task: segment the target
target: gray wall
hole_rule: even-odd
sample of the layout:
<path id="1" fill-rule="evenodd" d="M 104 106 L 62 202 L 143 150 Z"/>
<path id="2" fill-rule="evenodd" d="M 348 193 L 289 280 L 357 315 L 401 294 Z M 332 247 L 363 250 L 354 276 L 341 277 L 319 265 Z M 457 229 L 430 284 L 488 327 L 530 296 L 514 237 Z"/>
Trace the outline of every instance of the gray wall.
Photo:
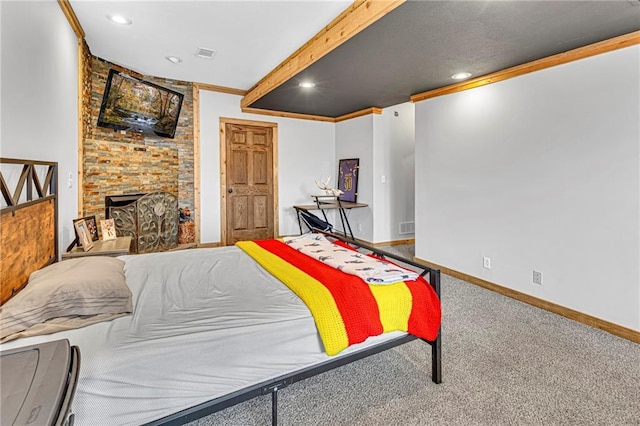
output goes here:
<path id="1" fill-rule="evenodd" d="M 421 102 L 416 105 L 416 256 L 442 265 L 636 330 L 640 329 L 640 91 L 640 46 L 634 46 L 478 88 Z M 543 285 L 532 284 L 532 269 L 543 272 Z M 483 269 L 483 255 L 491 258 L 492 269 Z"/>
<path id="2" fill-rule="evenodd" d="M 59 162 L 59 247 L 63 250 L 73 239 L 72 219 L 77 218 L 77 165 L 78 135 L 77 121 L 78 59 L 77 39 L 56 0 L 21 2 L 0 2 L 1 30 L 1 115 L 0 154 L 4 157 Z"/>

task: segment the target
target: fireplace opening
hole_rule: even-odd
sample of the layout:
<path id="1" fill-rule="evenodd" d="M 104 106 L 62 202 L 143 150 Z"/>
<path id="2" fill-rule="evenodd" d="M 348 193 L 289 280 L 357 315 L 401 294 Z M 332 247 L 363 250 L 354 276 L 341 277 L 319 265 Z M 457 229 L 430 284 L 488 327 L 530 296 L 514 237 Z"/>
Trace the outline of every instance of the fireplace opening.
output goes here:
<path id="1" fill-rule="evenodd" d="M 125 206 L 137 200 L 141 197 L 147 194 L 143 193 L 140 193 L 138 194 L 133 194 L 111 195 L 105 197 L 105 218 L 107 219 L 111 218 L 110 213 L 110 207 L 120 207 Z"/>

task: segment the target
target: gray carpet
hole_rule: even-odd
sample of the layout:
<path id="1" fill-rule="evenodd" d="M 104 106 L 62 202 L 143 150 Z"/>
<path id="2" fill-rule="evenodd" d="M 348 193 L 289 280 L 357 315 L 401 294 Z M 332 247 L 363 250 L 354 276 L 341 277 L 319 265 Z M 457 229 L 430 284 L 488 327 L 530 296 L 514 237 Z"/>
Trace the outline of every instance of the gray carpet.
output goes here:
<path id="1" fill-rule="evenodd" d="M 286 425 L 640 425 L 640 345 L 530 306 L 448 276 L 442 276 L 443 334 L 443 383 L 436 385 L 430 381 L 430 345 L 416 341 L 292 385 L 279 392 L 279 424 Z M 238 405 L 196 421 L 191 425 L 269 425 L 271 421 L 271 399 L 265 396 Z M 391 249 L 412 256 L 411 247 L 395 247 Z"/>

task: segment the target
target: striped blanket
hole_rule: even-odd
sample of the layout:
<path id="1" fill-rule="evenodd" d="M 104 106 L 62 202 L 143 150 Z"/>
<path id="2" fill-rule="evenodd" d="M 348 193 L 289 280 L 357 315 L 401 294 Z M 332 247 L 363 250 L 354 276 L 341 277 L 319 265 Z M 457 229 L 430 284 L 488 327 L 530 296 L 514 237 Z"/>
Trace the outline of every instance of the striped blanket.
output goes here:
<path id="1" fill-rule="evenodd" d="M 435 340 L 439 329 L 441 316 L 440 301 L 430 285 L 421 276 L 417 280 L 385 285 L 368 284 L 356 276 L 347 274 L 295 250 L 279 240 L 240 241 L 235 244 L 256 260 L 260 265 L 286 285 L 303 300 L 312 313 L 327 354 L 334 355 L 345 349 L 350 345 L 362 342 L 369 337 L 396 330 L 405 331 L 418 337 L 431 341 Z"/>

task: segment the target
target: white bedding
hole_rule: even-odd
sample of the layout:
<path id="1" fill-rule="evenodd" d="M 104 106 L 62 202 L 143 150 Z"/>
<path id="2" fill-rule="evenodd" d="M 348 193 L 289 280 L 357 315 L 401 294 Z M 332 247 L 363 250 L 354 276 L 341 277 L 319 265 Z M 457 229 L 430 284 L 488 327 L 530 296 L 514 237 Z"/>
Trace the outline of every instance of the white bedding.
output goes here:
<path id="1" fill-rule="evenodd" d="M 119 257 L 125 261 L 126 280 L 133 294 L 134 314 L 75 330 L 17 340 L 0 345 L 0 350 L 64 338 L 81 349 L 80 379 L 72 407 L 77 425 L 136 425 L 151 421 L 268 379 L 328 360 L 309 311 L 300 299 L 237 247 L 214 248 Z M 351 347 L 338 356 L 359 350 L 376 343 L 405 335 L 399 331 L 372 338 L 362 344 Z"/>

